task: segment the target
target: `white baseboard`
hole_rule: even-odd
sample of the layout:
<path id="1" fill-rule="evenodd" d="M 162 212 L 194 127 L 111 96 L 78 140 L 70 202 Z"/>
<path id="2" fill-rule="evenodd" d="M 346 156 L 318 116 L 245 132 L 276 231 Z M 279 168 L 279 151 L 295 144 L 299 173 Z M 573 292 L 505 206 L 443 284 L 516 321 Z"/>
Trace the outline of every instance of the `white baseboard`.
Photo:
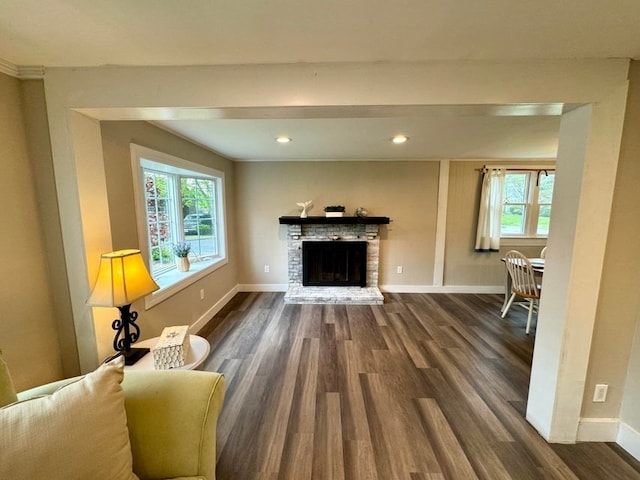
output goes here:
<path id="1" fill-rule="evenodd" d="M 504 293 L 504 285 L 446 285 L 438 287 L 431 285 L 380 285 L 379 287 L 381 292 L 398 293 L 475 293 L 479 294 L 488 293 Z M 243 292 L 286 292 L 289 287 L 286 283 L 242 283 L 238 285 L 238 291 Z"/>
<path id="2" fill-rule="evenodd" d="M 578 442 L 615 442 L 636 459 L 640 461 L 640 432 L 623 422 L 618 418 L 580 418 L 576 440 Z"/>
<path id="3" fill-rule="evenodd" d="M 464 286 L 442 286 L 420 285 L 380 285 L 379 288 L 382 292 L 397 293 L 440 293 L 495 294 L 503 294 L 505 289 L 504 285 L 495 286 L 480 286 L 476 285 Z M 286 292 L 288 288 L 288 284 L 238 284 L 238 291 L 243 292 Z"/>
<path id="4" fill-rule="evenodd" d="M 288 284 L 239 284 L 238 288 L 240 292 L 286 292 L 288 288 Z"/>
<path id="5" fill-rule="evenodd" d="M 581 442 L 616 442 L 617 439 L 620 422 L 618 418 L 580 418 L 577 432 L 576 441 Z"/>
<path id="6" fill-rule="evenodd" d="M 640 432 L 634 429 L 625 423 L 620 421 L 620 426 L 616 440 L 619 445 L 635 458 L 640 461 Z"/>
<path id="7" fill-rule="evenodd" d="M 217 302 L 210 308 L 197 320 L 189 327 L 189 333 L 196 333 L 210 321 L 239 291 L 237 284 L 228 292 Z"/>
<path id="8" fill-rule="evenodd" d="M 435 286 L 431 285 L 380 285 L 379 287 L 382 292 L 397 293 L 449 293 L 472 294 L 504 294 L 505 290 L 504 285 L 494 286 L 487 286 L 471 285 L 467 286 L 461 285 L 460 286 L 454 285 Z"/>

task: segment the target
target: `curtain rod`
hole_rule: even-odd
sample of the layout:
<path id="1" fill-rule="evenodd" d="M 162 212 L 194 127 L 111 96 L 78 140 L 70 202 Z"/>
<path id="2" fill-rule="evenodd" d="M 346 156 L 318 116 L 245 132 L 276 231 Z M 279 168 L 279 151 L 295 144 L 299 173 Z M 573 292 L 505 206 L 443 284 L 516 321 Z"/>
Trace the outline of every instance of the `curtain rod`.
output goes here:
<path id="1" fill-rule="evenodd" d="M 502 169 L 510 171 L 555 171 L 557 167 L 553 166 L 539 166 L 539 165 L 527 167 L 518 167 L 512 168 L 505 166 L 489 165 L 489 166 L 485 165 L 479 169 L 474 169 L 481 172 L 493 169 Z"/>
<path id="2" fill-rule="evenodd" d="M 483 179 L 485 175 L 489 170 L 503 169 L 507 171 L 528 171 L 537 173 L 536 178 L 536 188 L 540 183 L 540 177 L 543 172 L 545 176 L 549 176 L 548 172 L 551 171 L 555 172 L 555 166 L 551 167 L 537 166 L 531 166 L 527 168 L 510 168 L 502 166 L 489 166 L 485 165 L 480 169 L 476 169 L 476 171 L 481 171 Z"/>

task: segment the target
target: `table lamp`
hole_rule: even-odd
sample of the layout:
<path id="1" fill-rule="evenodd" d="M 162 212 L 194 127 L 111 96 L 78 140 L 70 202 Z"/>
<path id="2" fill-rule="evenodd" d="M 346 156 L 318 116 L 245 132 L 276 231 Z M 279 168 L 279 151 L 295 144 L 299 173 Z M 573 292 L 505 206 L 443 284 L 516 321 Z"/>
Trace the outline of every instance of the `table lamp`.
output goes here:
<path id="1" fill-rule="evenodd" d="M 125 365 L 133 365 L 150 350 L 147 348 L 130 348 L 140 337 L 140 329 L 135 322 L 139 313 L 130 311 L 131 303 L 159 289 L 159 287 L 149 274 L 139 250 L 129 249 L 102 254 L 97 279 L 87 302 L 90 306 L 117 307 L 120 311 L 120 318 L 112 321 L 112 327 L 116 332 L 113 344 L 114 349 L 125 357 Z"/>

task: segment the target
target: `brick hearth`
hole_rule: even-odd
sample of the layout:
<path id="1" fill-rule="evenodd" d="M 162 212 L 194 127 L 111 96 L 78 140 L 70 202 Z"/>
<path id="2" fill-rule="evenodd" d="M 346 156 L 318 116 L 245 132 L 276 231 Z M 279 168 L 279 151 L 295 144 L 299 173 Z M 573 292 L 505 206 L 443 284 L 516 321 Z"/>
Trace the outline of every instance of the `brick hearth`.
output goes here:
<path id="1" fill-rule="evenodd" d="M 322 223 L 322 219 L 317 219 L 315 223 L 305 224 L 292 224 L 281 219 L 281 223 L 288 223 L 288 290 L 285 296 L 285 303 L 308 304 L 312 303 L 321 304 L 371 304 L 378 305 L 383 304 L 384 298 L 378 287 L 379 255 L 379 225 L 375 223 L 338 223 L 337 219 L 331 219 L 329 223 Z M 302 241 L 328 241 L 367 241 L 367 260 L 366 287 L 311 287 L 303 286 Z M 387 219 L 379 223 L 389 223 Z"/>

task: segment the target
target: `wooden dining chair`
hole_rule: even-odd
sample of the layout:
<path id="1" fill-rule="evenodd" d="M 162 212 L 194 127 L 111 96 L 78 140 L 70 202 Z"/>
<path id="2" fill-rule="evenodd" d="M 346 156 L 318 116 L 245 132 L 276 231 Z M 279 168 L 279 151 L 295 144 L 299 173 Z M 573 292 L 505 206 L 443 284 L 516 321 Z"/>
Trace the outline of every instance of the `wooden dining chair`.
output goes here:
<path id="1" fill-rule="evenodd" d="M 528 311 L 528 316 L 525 333 L 529 334 L 533 310 L 540 297 L 540 288 L 537 283 L 535 277 L 531 264 L 528 259 L 521 252 L 514 250 L 509 250 L 505 256 L 505 261 L 508 272 L 511 278 L 511 295 L 507 304 L 502 314 L 503 319 L 509 310 L 514 300 L 517 296 L 527 299 L 529 303 Z"/>

